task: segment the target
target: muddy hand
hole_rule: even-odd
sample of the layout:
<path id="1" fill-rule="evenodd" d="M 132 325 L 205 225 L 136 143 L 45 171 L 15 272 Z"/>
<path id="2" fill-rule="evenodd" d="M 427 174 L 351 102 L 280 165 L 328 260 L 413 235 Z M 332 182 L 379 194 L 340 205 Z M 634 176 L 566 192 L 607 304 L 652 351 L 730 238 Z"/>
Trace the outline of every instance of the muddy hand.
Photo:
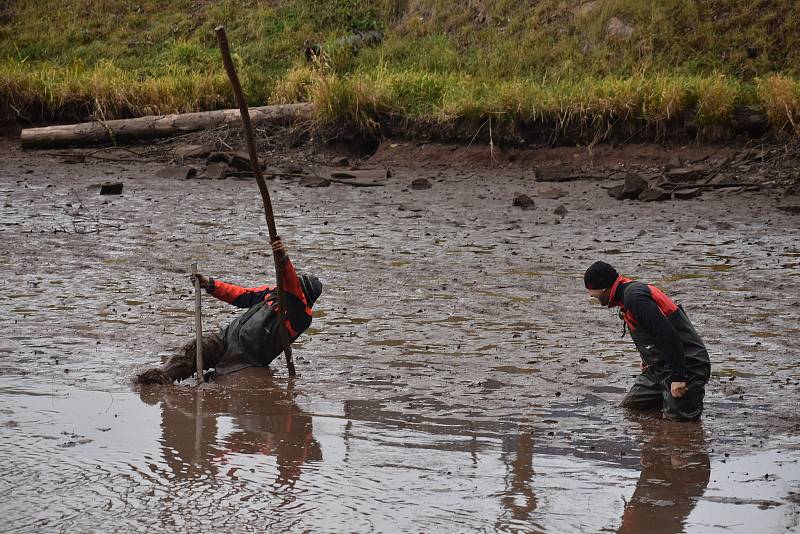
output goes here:
<path id="1" fill-rule="evenodd" d="M 207 289 L 209 284 L 209 277 L 199 273 L 195 273 L 189 276 L 193 285 L 196 279 L 198 280 L 201 289 Z"/>
<path id="2" fill-rule="evenodd" d="M 674 398 L 679 398 L 683 396 L 687 392 L 688 388 L 687 387 L 686 382 L 671 382 L 671 393 Z"/>
<path id="3" fill-rule="evenodd" d="M 280 236 L 276 236 L 275 240 L 271 242 L 272 251 L 276 254 L 278 258 L 285 260 L 287 258 L 287 254 L 285 246 L 281 240 Z"/>

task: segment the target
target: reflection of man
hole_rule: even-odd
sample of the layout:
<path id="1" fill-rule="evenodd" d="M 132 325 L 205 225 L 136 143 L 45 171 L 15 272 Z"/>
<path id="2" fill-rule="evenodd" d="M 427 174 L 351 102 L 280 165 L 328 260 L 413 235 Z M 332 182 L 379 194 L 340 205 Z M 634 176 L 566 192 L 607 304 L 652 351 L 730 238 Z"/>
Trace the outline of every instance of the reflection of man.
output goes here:
<path id="1" fill-rule="evenodd" d="M 643 468 L 632 498 L 626 505 L 619 533 L 634 533 L 671 534 L 685 531 L 684 522 L 707 487 L 710 476 L 710 464 L 702 424 L 681 424 L 665 420 L 645 420 L 645 441 L 642 448 L 641 461 Z"/>
<path id="2" fill-rule="evenodd" d="M 619 307 L 620 315 L 640 354 L 642 371 L 621 405 L 636 410 L 663 409 L 664 417 L 674 420 L 687 421 L 697 420 L 703 412 L 704 387 L 710 375 L 710 361 L 708 353 L 701 339 L 682 307 L 677 305 L 658 288 L 620 276 L 610 264 L 599 261 L 588 267 L 584 277 L 585 284 L 590 296 L 598 299 L 603 306 Z"/>
<path id="3" fill-rule="evenodd" d="M 200 391 L 193 388 L 166 388 L 142 386 L 140 392 L 143 401 L 150 404 L 161 401 L 163 438 L 162 445 L 163 457 L 176 477 L 191 478 L 201 473 L 215 474 L 231 454 L 263 455 L 275 456 L 278 470 L 276 481 L 278 485 L 293 485 L 300 477 L 302 464 L 322 460 L 321 446 L 313 437 L 312 417 L 301 410 L 293 400 L 293 394 L 276 385 L 266 369 L 245 369 L 235 375 L 235 383 L 226 388 L 224 378 L 219 379 L 220 389 Z M 219 438 L 217 419 L 220 415 L 233 418 L 234 431 Z"/>
<path id="4" fill-rule="evenodd" d="M 516 435 L 508 436 L 504 439 L 504 450 L 507 442 L 514 451 L 514 459 L 510 459 L 510 452 L 503 451 L 508 467 L 506 482 L 506 488 L 501 498 L 502 505 L 510 513 L 512 520 L 525 522 L 529 520 L 531 515 L 537 508 L 537 500 L 533 485 L 532 479 L 534 472 L 533 462 L 534 452 L 534 444 L 533 433 L 529 430 L 521 429 Z M 508 526 L 498 522 L 495 526 L 497 530 L 502 530 Z"/>

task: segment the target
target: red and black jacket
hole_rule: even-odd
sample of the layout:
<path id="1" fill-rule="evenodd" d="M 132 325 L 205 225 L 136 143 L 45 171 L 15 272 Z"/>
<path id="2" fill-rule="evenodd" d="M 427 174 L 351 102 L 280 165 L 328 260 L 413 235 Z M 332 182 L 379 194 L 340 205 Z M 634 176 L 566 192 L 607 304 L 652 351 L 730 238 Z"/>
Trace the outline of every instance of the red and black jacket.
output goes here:
<path id="1" fill-rule="evenodd" d="M 677 305 L 657 287 L 638 282 L 619 276 L 612 287 L 608 307 L 619 306 L 621 316 L 630 332 L 644 363 L 650 368 L 650 372 L 671 382 L 681 382 L 690 379 L 707 379 L 710 373 L 710 361 L 706 348 L 683 309 Z"/>
<path id="2" fill-rule="evenodd" d="M 292 263 L 287 257 L 283 269 L 283 282 L 287 308 L 285 324 L 290 338 L 294 339 L 310 326 L 312 319 L 312 310 L 302 289 L 298 276 Z M 246 288 L 212 279 L 211 278 L 207 291 L 215 297 L 240 308 L 250 308 L 263 301 L 267 302 L 273 310 L 278 311 L 278 295 L 276 286 L 263 285 L 258 287 Z"/>

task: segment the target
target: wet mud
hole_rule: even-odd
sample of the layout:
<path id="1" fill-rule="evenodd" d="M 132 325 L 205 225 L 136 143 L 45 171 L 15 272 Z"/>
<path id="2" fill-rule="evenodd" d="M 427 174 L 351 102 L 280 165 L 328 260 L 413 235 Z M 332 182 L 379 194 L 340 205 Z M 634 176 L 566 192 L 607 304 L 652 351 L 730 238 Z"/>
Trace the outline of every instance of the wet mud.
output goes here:
<path id="1" fill-rule="evenodd" d="M 252 287 L 273 281 L 258 190 L 252 180 L 182 180 L 157 177 L 161 164 L 111 161 L 70 164 L 48 153 L 25 153 L 3 140 L 0 167 L 0 451 L 8 461 L 0 482 L 5 531 L 294 531 L 723 532 L 788 532 L 800 528 L 800 321 L 800 234 L 797 215 L 777 209 L 779 191 L 707 191 L 698 199 L 652 203 L 613 200 L 600 180 L 559 183 L 566 196 L 552 200 L 538 196 L 527 163 L 500 167 L 452 156 L 454 149 L 406 144 L 382 147 L 363 167 L 391 167 L 391 177 L 382 187 L 304 187 L 295 179 L 278 179 L 270 184 L 279 227 L 297 269 L 317 274 L 325 284 L 312 327 L 294 344 L 298 379 L 290 381 L 280 359 L 271 369 L 239 372 L 200 391 L 186 385 L 132 387 L 133 375 L 160 362 L 194 336 L 190 264 L 220 279 Z M 670 423 L 653 414 L 629 414 L 616 406 L 638 372 L 638 355 L 614 313 L 588 300 L 581 281 L 584 268 L 601 258 L 627 275 L 657 284 L 685 308 L 709 348 L 713 367 L 701 424 Z M 237 315 L 228 305 L 203 296 L 204 328 L 217 328 Z M 605 165 L 643 165 L 666 156 L 651 146 L 601 162 Z M 284 155 L 319 166 L 332 164 L 329 153 Z M 99 183 L 122 182 L 122 195 L 99 195 Z M 534 198 L 535 209 L 514 208 L 511 201 L 522 192 Z M 558 152 L 564 160 L 585 158 L 585 149 Z M 430 189 L 411 188 L 420 177 L 429 180 Z"/>

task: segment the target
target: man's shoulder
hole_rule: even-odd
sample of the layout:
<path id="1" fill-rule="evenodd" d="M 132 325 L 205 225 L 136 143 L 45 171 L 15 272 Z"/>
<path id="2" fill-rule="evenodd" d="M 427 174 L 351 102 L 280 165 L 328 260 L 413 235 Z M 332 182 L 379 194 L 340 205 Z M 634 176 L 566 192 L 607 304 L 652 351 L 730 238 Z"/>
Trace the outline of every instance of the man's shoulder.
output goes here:
<path id="1" fill-rule="evenodd" d="M 626 306 L 637 298 L 648 297 L 652 298 L 651 290 L 649 285 L 640 281 L 631 281 L 624 287 L 623 302 Z"/>

